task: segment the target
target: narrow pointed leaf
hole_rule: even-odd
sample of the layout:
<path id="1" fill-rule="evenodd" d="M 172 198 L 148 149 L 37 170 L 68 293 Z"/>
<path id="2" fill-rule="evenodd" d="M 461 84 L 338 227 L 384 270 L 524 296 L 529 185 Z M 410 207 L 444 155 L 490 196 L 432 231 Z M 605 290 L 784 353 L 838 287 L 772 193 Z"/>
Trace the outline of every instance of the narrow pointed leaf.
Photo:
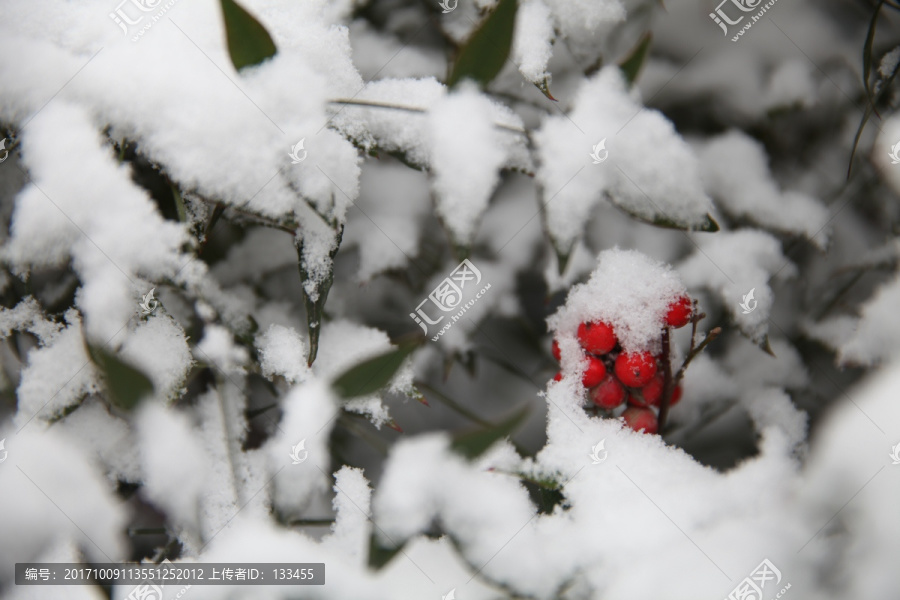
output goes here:
<path id="1" fill-rule="evenodd" d="M 493 427 L 481 429 L 456 436 L 452 444 L 453 449 L 470 460 L 476 458 L 485 452 L 496 442 L 511 435 L 526 420 L 531 408 L 527 406 Z"/>
<path id="2" fill-rule="evenodd" d="M 89 346 L 90 357 L 100 370 L 104 378 L 110 402 L 122 409 L 131 410 L 145 397 L 153 393 L 153 385 L 149 378 L 140 370 L 100 347 Z"/>
<path id="3" fill-rule="evenodd" d="M 378 391 L 387 385 L 402 365 L 407 356 L 419 346 L 418 341 L 402 343 L 395 349 L 362 362 L 345 371 L 332 384 L 334 391 L 343 398 L 350 398 L 372 394 Z"/>
<path id="4" fill-rule="evenodd" d="M 224 18 L 228 49 L 234 67 L 239 71 L 243 68 L 256 65 L 275 55 L 277 49 L 270 35 L 262 24 L 241 6 L 233 0 L 221 0 L 221 4 Z"/>
<path id="5" fill-rule="evenodd" d="M 509 56 L 512 45 L 515 18 L 517 11 L 517 0 L 500 0 L 495 8 L 474 32 L 461 49 L 447 81 L 447 86 L 452 87 L 465 79 L 472 79 L 484 86 L 491 82 L 502 69 Z"/>
<path id="6" fill-rule="evenodd" d="M 873 48 L 875 35 L 880 11 L 885 0 L 880 0 L 875 7 L 868 29 L 863 51 L 863 81 L 868 101 L 872 106 L 874 111 L 875 98 L 870 83 L 870 78 L 872 66 Z"/>
<path id="7" fill-rule="evenodd" d="M 635 82 L 648 54 L 652 39 L 652 35 L 649 31 L 641 39 L 637 45 L 625 59 L 621 62 L 619 66 L 627 81 L 631 84 Z"/>

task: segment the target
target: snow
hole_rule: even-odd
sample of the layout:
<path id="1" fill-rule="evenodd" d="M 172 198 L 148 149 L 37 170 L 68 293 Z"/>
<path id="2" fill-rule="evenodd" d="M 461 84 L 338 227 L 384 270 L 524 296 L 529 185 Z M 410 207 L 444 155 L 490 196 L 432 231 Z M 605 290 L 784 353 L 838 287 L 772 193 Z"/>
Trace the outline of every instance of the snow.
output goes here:
<path id="1" fill-rule="evenodd" d="M 894 357 L 900 349 L 898 342 L 900 331 L 895 318 L 897 307 L 900 302 L 900 278 L 896 277 L 891 281 L 880 287 L 872 298 L 863 304 L 860 311 L 860 318 L 852 332 L 844 338 L 844 342 L 839 347 L 839 357 L 842 363 L 869 365 Z"/>
<path id="2" fill-rule="evenodd" d="M 468 37 L 496 0 L 475 0 L 443 15 L 435 2 L 239 0 L 273 34 L 278 55 L 239 73 L 231 66 L 217 0 L 178 2 L 134 43 L 109 18 L 109 1 L 7 0 L 0 29 L 0 118 L 14 147 L 0 169 L 0 442 L 0 597 L 44 598 L 41 589 L 10 585 L 14 562 L 146 559 L 160 550 L 129 533 L 151 513 L 178 543 L 181 564 L 210 561 L 326 562 L 329 585 L 303 588 L 304 597 L 326 600 L 428 599 L 495 600 L 498 595 L 546 600 L 725 597 L 765 556 L 778 566 L 796 598 L 888 598 L 900 587 L 892 559 L 900 554 L 894 447 L 900 448 L 897 240 L 900 120 L 888 107 L 865 128 L 847 185 L 847 162 L 859 115 L 846 99 L 861 88 L 855 70 L 866 23 L 811 0 L 777 3 L 769 20 L 734 44 L 706 17 L 710 7 L 697 0 L 659 5 L 641 0 L 524 0 L 520 2 L 510 63 L 485 92 L 442 85 L 456 43 Z M 585 410 L 577 326 L 587 319 L 613 322 L 626 350 L 657 350 L 667 302 L 687 292 L 723 333 L 691 363 L 665 436 L 640 434 Z M 459 263 L 450 240 L 465 246 L 489 291 L 437 340 L 416 351 L 382 391 L 348 401 L 334 395 L 333 378 L 420 329 L 407 316 Z M 487 419 L 544 401 L 522 429 L 470 462 L 451 449 L 451 437 L 474 426 L 445 407 L 407 402 L 419 380 Z M 148 374 L 157 393 L 129 412 L 110 405 L 86 347 L 102 345 Z M 312 299 L 335 277 L 322 320 L 319 358 L 310 368 L 297 249 Z M 193 586 L 188 599 L 293 598 L 293 587 Z M 615 64 L 650 30 L 654 41 L 639 80 L 627 84 Z M 367 567 L 371 534 L 403 549 L 380 571 Z M 525 478 L 556 486 L 563 503 L 542 513 Z M 717 234 L 664 230 L 638 221 L 662 219 L 696 230 L 711 213 L 723 227 Z M 186 201 L 187 221 L 175 220 L 164 183 L 175 185 Z M 53 591 L 78 600 L 107 597 L 97 585 Z M 565 378 L 556 383 L 548 347 L 559 336 Z M 227 208 L 201 254 L 202 233 L 217 203 Z M 152 315 L 140 315 L 138 302 L 153 287 L 162 303 Z M 673 335 L 673 355 L 681 359 L 690 333 L 685 327 Z M 552 77 L 555 105 L 532 86 Z M 896 48 L 877 65 L 882 76 L 896 68 Z M 303 139 L 305 160 L 293 165 L 287 151 Z M 597 465 L 589 454 L 602 440 L 609 455 Z M 331 530 L 297 521 L 335 517 Z M 603 140 L 608 154 L 596 165 L 590 154 Z M 114 148 L 124 139 L 130 151 L 121 164 Z M 111 598 L 124 600 L 130 590 L 116 585 Z M 406 432 L 386 431 L 394 415 Z M 561 275 L 555 251 L 570 257 Z"/>
<path id="3" fill-rule="evenodd" d="M 140 492 L 156 506 L 162 509 L 179 525 L 196 527 L 199 516 L 199 500 L 210 485 L 201 474 L 208 471 L 208 460 L 188 418 L 184 415 L 157 405 L 146 403 L 137 418 L 137 435 L 141 450 L 140 461 L 143 473 L 143 486 Z"/>
<path id="4" fill-rule="evenodd" d="M 116 334 L 135 311 L 135 278 L 139 275 L 155 278 L 174 274 L 180 263 L 179 247 L 187 239 L 180 225 L 164 222 L 147 195 L 132 182 L 126 169 L 117 165 L 83 109 L 55 102 L 33 118 L 22 141 L 25 164 L 33 181 L 20 193 L 13 217 L 12 234 L 3 254 L 22 273 L 32 267 L 62 264 L 71 255 L 74 267 L 85 283 L 79 290 L 78 299 L 89 335 L 104 342 Z"/>
<path id="5" fill-rule="evenodd" d="M 50 420 L 81 400 L 88 394 L 97 392 L 101 390 L 100 375 L 87 354 L 81 321 L 75 310 L 71 309 L 66 314 L 66 327 L 51 339 L 48 345 L 31 351 L 28 355 L 28 365 L 23 369 L 17 390 L 18 406 L 15 421 L 18 427 L 23 427 L 33 419 Z"/>
<path id="6" fill-rule="evenodd" d="M 673 269 L 638 252 L 615 248 L 601 253 L 597 259 L 597 265 L 587 282 L 571 286 L 565 306 L 549 319 L 548 326 L 557 335 L 563 355 L 563 364 L 567 365 L 567 349 L 572 348 L 578 352 L 576 336 L 579 325 L 584 322 L 600 321 L 611 325 L 625 352 L 651 351 L 655 353 L 661 350 L 660 339 L 669 305 L 678 298 L 686 294 L 686 289 Z"/>
<path id="7" fill-rule="evenodd" d="M 349 562 L 354 562 L 361 566 L 366 562 L 368 547 L 369 518 L 372 492 L 362 470 L 345 466 L 335 473 L 333 506 L 336 515 L 331 534 L 322 542 L 329 550 L 343 557 Z"/>
<path id="8" fill-rule="evenodd" d="M 360 209 L 352 214 L 345 230 L 342 244 L 345 248 L 358 245 L 360 263 L 358 277 L 361 282 L 367 282 L 377 275 L 389 270 L 408 267 L 410 259 L 416 256 L 424 220 L 431 210 L 431 198 L 427 180 L 424 174 L 398 163 L 379 161 L 365 164 L 361 178 L 361 187 L 363 191 L 355 204 Z M 394 202 L 397 188 L 404 190 L 403 202 Z"/>
<path id="9" fill-rule="evenodd" d="M 0 338 L 8 338 L 14 330 L 28 331 L 34 334 L 42 344 L 48 344 L 62 328 L 60 324 L 46 319 L 43 314 L 39 302 L 30 296 L 11 309 L 0 307 Z"/>
<path id="10" fill-rule="evenodd" d="M 276 475 L 272 500 L 276 509 L 282 514 L 296 515 L 305 508 L 313 494 L 328 489 L 326 475 L 330 459 L 328 440 L 338 415 L 338 404 L 327 382 L 315 379 L 292 389 L 282 402 L 283 417 L 278 428 L 278 433 L 269 440 L 264 447 L 269 468 Z M 292 449 L 301 442 L 308 455 L 304 462 L 294 465 L 291 457 Z M 301 450 L 297 455 L 301 460 L 304 454 Z"/>
<path id="11" fill-rule="evenodd" d="M 900 46 L 899 46 L 884 54 L 879 64 L 878 71 L 882 79 L 886 79 L 893 75 L 900 63 Z"/>
<path id="12" fill-rule="evenodd" d="M 202 361 L 218 369 L 226 375 L 244 373 L 244 366 L 250 357 L 245 347 L 235 344 L 232 333 L 226 328 L 220 325 L 210 324 L 204 328 L 204 336 L 196 348 Z"/>
<path id="13" fill-rule="evenodd" d="M 602 198 L 644 219 L 662 218 L 687 227 L 702 225 L 713 205 L 702 189 L 698 163 L 690 148 L 660 113 L 642 107 L 634 96 L 626 90 L 624 79 L 617 67 L 606 67 L 580 85 L 569 114 L 546 116 L 534 137 L 539 159 L 537 178 L 542 187 L 541 203 L 545 208 L 548 228 L 557 247 L 566 252 L 581 234 L 590 210 Z M 592 148 L 604 141 L 609 158 L 597 165 L 591 157 Z"/>
<path id="14" fill-rule="evenodd" d="M 260 356 L 260 365 L 263 375 L 271 380 L 274 376 L 279 375 L 285 378 L 291 384 L 303 382 L 310 376 L 310 371 L 307 365 L 307 352 L 306 345 L 303 339 L 294 328 L 289 328 L 272 324 L 267 331 L 257 338 L 256 343 Z"/>
<path id="15" fill-rule="evenodd" d="M 706 288 L 716 293 L 742 331 L 757 343 L 762 342 L 768 331 L 768 319 L 775 300 L 769 281 L 771 277 L 786 278 L 795 274 L 796 268 L 782 253 L 779 242 L 772 235 L 759 230 L 744 229 L 732 232 L 724 231 L 697 239 L 697 250 L 677 267 L 688 288 Z M 755 308 L 747 314 L 741 307 L 741 302 L 754 289 Z M 752 307 L 753 303 L 748 300 L 747 306 Z"/>
<path id="16" fill-rule="evenodd" d="M 519 6 L 516 18 L 511 57 L 521 73 L 528 81 L 539 85 L 549 78 L 548 64 L 552 55 L 552 43 L 554 36 L 552 16 L 550 10 L 542 0 L 528 0 Z"/>
<path id="17" fill-rule="evenodd" d="M 125 340 L 121 349 L 121 357 L 129 361 L 150 377 L 157 397 L 170 401 L 177 399 L 183 391 L 182 386 L 193 364 L 193 360 L 184 331 L 178 323 L 170 317 L 154 313 L 145 321 L 141 322 Z"/>
<path id="18" fill-rule="evenodd" d="M 499 180 L 499 168 L 503 165 L 505 156 L 498 139 L 501 134 L 494 127 L 490 102 L 472 87 L 463 87 L 435 103 L 429 112 L 428 127 L 436 213 L 458 244 L 467 245 L 471 243 L 477 223 L 486 209 L 491 195 Z"/>
<path id="19" fill-rule="evenodd" d="M 828 245 L 828 231 L 825 227 L 829 219 L 828 210 L 817 200 L 803 193 L 792 191 L 782 191 L 774 180 L 767 164 L 767 155 L 762 144 L 742 132 L 731 131 L 706 141 L 698 150 L 702 167 L 702 175 L 707 192 L 716 199 L 718 206 L 731 217 L 742 218 L 774 230 L 804 235 L 823 250 Z"/>

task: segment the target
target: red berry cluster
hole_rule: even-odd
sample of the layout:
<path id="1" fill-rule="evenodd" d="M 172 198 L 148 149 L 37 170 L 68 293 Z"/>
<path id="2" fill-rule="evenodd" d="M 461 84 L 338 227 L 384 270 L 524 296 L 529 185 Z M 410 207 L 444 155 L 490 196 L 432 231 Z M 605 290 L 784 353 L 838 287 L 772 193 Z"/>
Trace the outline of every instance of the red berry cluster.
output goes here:
<path id="1" fill-rule="evenodd" d="M 659 368 L 659 362 L 663 357 L 653 355 L 649 352 L 625 352 L 620 348 L 613 326 L 600 321 L 579 324 L 577 337 L 589 363 L 582 377 L 582 383 L 588 390 L 589 397 L 598 408 L 611 411 L 627 403 L 627 407 L 621 415 L 629 427 L 637 431 L 656 433 L 658 429 L 657 415 L 653 408 L 659 407 L 664 390 L 665 380 Z M 680 328 L 690 322 L 693 311 L 692 300 L 687 296 L 681 296 L 670 305 L 664 324 L 674 328 Z M 681 386 L 675 386 L 669 405 L 674 406 L 681 398 Z M 560 351 L 558 343 L 554 340 L 552 346 L 552 352 L 555 359 L 560 362 Z M 554 379 L 558 381 L 563 377 L 558 372 Z"/>

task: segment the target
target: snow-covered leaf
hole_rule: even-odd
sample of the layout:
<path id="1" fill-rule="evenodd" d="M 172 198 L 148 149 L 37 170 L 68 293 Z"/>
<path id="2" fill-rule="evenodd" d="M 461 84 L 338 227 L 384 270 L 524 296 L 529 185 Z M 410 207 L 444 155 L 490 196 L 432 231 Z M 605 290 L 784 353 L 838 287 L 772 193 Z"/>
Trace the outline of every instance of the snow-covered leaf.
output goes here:
<path id="1" fill-rule="evenodd" d="M 346 399 L 373 394 L 388 384 L 403 364 L 407 357 L 420 345 L 418 341 L 408 341 L 398 344 L 396 349 L 364 361 L 350 368 L 337 377 L 332 384 L 335 392 L 340 396 Z"/>
<path id="2" fill-rule="evenodd" d="M 277 50 L 273 40 L 262 24 L 244 8 L 234 0 L 221 0 L 221 5 L 224 18 L 228 48 L 232 63 L 237 70 L 256 65 L 276 54 Z"/>
<path id="3" fill-rule="evenodd" d="M 513 42 L 513 36 L 518 4 L 518 0 L 499 0 L 496 6 L 466 42 L 455 62 L 447 81 L 447 85 L 452 87 L 467 79 L 471 79 L 486 87 L 501 70 L 507 61 Z"/>

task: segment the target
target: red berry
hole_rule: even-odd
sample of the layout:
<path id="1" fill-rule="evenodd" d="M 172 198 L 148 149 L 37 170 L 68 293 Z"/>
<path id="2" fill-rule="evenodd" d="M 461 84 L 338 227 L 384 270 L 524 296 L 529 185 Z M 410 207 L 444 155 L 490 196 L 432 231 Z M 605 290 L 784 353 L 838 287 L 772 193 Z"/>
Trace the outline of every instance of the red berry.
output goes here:
<path id="1" fill-rule="evenodd" d="M 603 380 L 606 375 L 606 369 L 604 364 L 600 359 L 593 357 L 588 357 L 589 361 L 589 364 L 583 375 L 582 382 L 585 387 L 590 388 L 598 385 Z"/>
<path id="2" fill-rule="evenodd" d="M 664 384 L 664 379 L 661 374 L 657 374 L 645 385 L 641 388 L 641 392 L 646 404 L 643 406 L 658 406 L 663 392 Z"/>
<path id="3" fill-rule="evenodd" d="M 629 353 L 622 352 L 616 359 L 615 364 L 615 373 L 622 383 L 629 387 L 641 387 L 647 384 L 657 372 L 657 365 L 655 360 L 649 352 Z"/>
<path id="4" fill-rule="evenodd" d="M 666 317 L 666 323 L 675 328 L 679 328 L 684 326 L 689 323 L 693 311 L 692 300 L 686 295 L 679 297 L 679 298 L 669 305 Z"/>
<path id="5" fill-rule="evenodd" d="M 559 346 L 557 340 L 553 340 L 551 349 L 552 355 L 558 363 L 561 359 L 561 354 Z"/>
<path id="6" fill-rule="evenodd" d="M 627 426 L 636 431 L 643 430 L 645 433 L 656 434 L 658 429 L 658 422 L 656 414 L 650 408 L 630 407 L 623 412 L 622 416 Z"/>
<path id="7" fill-rule="evenodd" d="M 606 323 L 595 321 L 593 322 L 580 324 L 578 331 L 578 338 L 583 348 L 587 351 L 596 354 L 606 354 L 615 347 L 617 340 L 612 327 Z"/>
<path id="8" fill-rule="evenodd" d="M 591 390 L 590 395 L 593 402 L 598 406 L 605 409 L 613 409 L 621 405 L 625 399 L 627 392 L 620 382 L 613 375 L 607 375 L 599 385 Z"/>
<path id="9" fill-rule="evenodd" d="M 673 406 L 679 402 L 681 398 L 682 394 L 682 389 L 680 385 L 679 385 L 674 388 L 670 401 L 669 406 Z"/>
<path id="10" fill-rule="evenodd" d="M 558 381 L 557 382 L 562 380 L 562 374 L 561 372 L 557 372 L 553 378 L 554 381 Z"/>

